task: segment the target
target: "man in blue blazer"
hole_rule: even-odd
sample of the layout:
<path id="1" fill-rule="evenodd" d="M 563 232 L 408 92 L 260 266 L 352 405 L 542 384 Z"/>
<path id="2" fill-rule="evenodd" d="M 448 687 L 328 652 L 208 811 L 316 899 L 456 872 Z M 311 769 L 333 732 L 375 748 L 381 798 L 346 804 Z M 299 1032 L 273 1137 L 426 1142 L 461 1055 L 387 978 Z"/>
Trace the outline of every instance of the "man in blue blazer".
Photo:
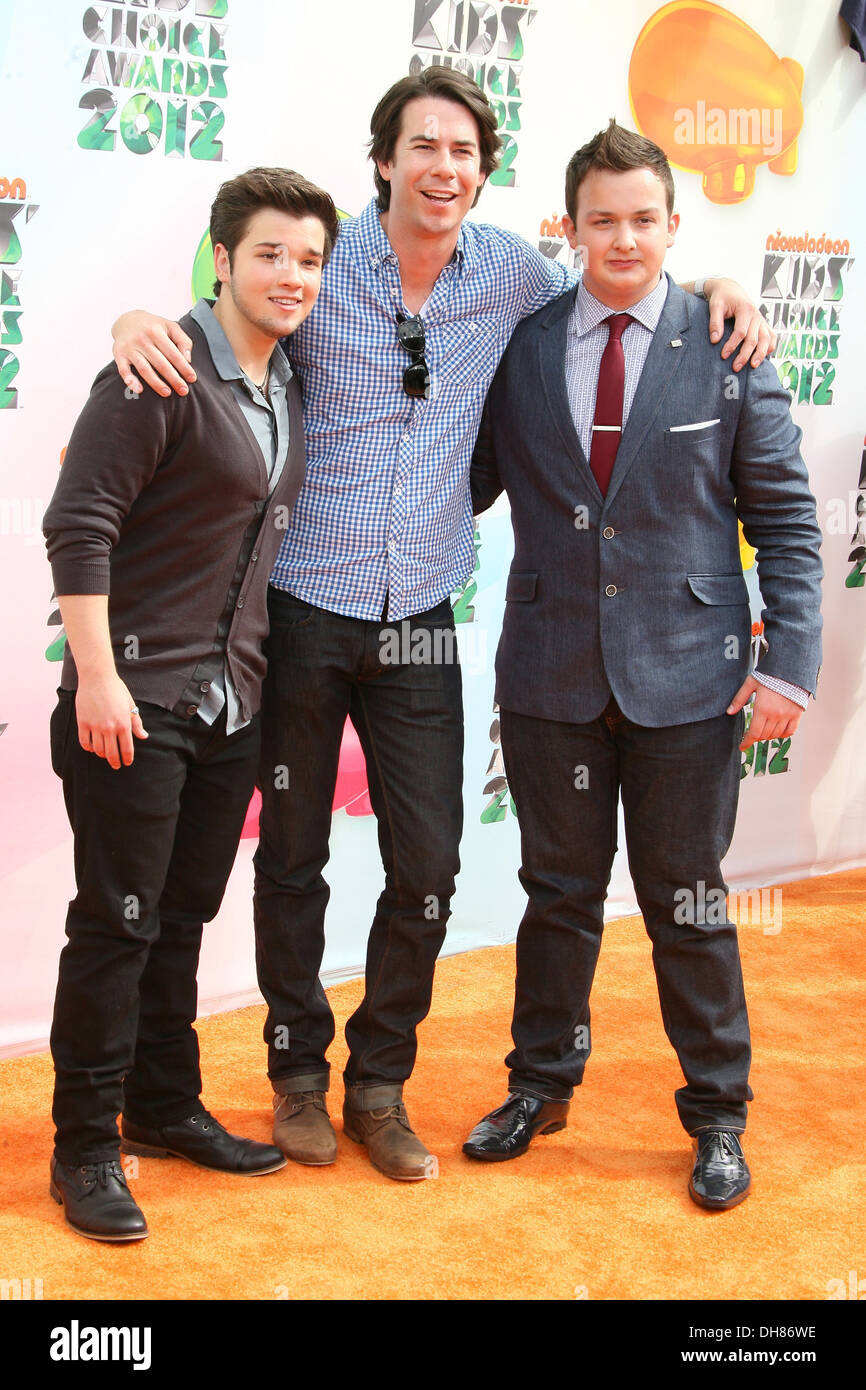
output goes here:
<path id="1" fill-rule="evenodd" d="M 687 1082 L 676 1094 L 679 1116 L 698 1149 L 688 1190 L 697 1204 L 719 1211 L 745 1199 L 751 1181 L 740 1141 L 746 1122 L 750 1044 L 736 929 L 727 917 L 721 864 L 734 832 L 741 750 L 753 742 L 792 734 L 816 686 L 820 657 L 820 531 L 789 403 L 770 362 L 735 378 L 708 337 L 706 303 L 681 291 L 661 270 L 677 228 L 671 171 L 660 147 L 612 123 L 568 164 L 566 234 L 585 262 L 582 282 L 518 326 L 491 387 L 473 462 L 472 489 L 476 513 L 508 491 L 516 545 L 496 666 L 505 767 L 522 830 L 521 881 L 530 899 L 517 938 L 517 976 L 508 1100 L 475 1126 L 463 1151 L 477 1159 L 503 1161 L 525 1151 L 536 1134 L 560 1130 L 589 1055 L 589 996 L 603 929 L 603 907 L 616 846 L 617 802 L 622 795 L 630 871 L 650 938 L 664 1024 Z M 750 611 L 739 555 L 738 519 L 757 552 L 766 645 L 757 670 L 750 672 Z M 748 734 L 743 709 L 754 698 Z"/>

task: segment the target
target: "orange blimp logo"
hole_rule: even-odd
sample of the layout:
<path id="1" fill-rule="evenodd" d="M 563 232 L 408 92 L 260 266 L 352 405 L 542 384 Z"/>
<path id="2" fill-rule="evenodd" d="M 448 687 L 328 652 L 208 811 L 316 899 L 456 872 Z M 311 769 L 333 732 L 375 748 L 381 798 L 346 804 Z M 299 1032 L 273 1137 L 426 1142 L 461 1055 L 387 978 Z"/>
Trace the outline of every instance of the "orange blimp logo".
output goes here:
<path id="1" fill-rule="evenodd" d="M 779 57 L 748 24 L 708 0 L 675 0 L 650 17 L 635 41 L 629 69 L 629 96 L 637 128 L 663 148 L 673 166 L 701 174 L 703 191 L 713 203 L 730 204 L 742 201 L 753 192 L 756 168 L 763 163 L 776 175 L 793 175 L 797 166 L 797 141 L 803 122 L 802 91 L 803 67 L 793 58 Z"/>

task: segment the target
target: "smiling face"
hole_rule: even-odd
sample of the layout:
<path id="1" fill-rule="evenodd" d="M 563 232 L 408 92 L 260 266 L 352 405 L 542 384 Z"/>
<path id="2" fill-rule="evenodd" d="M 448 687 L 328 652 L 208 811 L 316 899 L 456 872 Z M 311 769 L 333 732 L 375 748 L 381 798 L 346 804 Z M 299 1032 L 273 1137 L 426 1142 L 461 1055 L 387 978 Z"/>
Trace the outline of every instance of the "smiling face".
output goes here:
<path id="1" fill-rule="evenodd" d="M 475 118 L 464 104 L 439 97 L 419 97 L 407 103 L 403 110 L 401 126 L 392 157 L 387 161 L 377 161 L 378 172 L 390 186 L 390 207 L 381 219 L 389 234 L 430 238 L 456 235 L 462 220 L 471 207 L 485 179 L 480 167 L 479 133 Z"/>
<path id="2" fill-rule="evenodd" d="M 658 284 L 666 251 L 674 242 L 679 216 L 668 212 L 664 184 L 650 168 L 642 167 L 620 172 L 592 168 L 578 186 L 575 220 L 565 215 L 562 222 L 572 249 L 584 248 L 584 285 L 595 297 L 612 309 L 623 310 L 638 302 Z"/>
<path id="3" fill-rule="evenodd" d="M 244 236 L 235 247 L 231 257 L 225 245 L 218 243 L 214 249 L 214 265 L 221 288 L 215 312 L 234 347 L 233 334 L 239 335 L 243 342 L 257 348 L 272 346 L 273 342 L 293 332 L 309 314 L 318 296 L 321 283 L 325 234 L 321 220 L 311 215 L 298 217 L 276 209 L 262 208 L 250 217 Z"/>

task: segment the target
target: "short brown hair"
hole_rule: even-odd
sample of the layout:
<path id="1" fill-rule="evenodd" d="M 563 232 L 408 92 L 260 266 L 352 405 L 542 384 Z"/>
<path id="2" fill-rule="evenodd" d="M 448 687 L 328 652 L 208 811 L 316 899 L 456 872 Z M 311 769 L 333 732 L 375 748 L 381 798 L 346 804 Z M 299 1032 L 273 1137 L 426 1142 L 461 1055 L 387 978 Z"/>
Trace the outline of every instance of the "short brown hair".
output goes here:
<path id="1" fill-rule="evenodd" d="M 497 119 L 485 95 L 474 81 L 461 71 L 435 65 L 399 80 L 385 94 L 376 106 L 370 121 L 371 136 L 369 156 L 374 162 L 374 178 L 377 191 L 377 207 L 384 212 L 390 207 L 391 186 L 380 174 L 376 162 L 387 162 L 392 159 L 401 127 L 403 109 L 409 102 L 422 97 L 437 97 L 461 104 L 469 110 L 478 127 L 481 172 L 487 177 L 497 168 L 502 143 L 497 132 Z M 472 204 L 477 203 L 480 187 Z"/>
<path id="2" fill-rule="evenodd" d="M 339 218 L 334 204 L 329 194 L 292 169 L 256 167 L 222 184 L 211 207 L 210 234 L 212 245 L 223 244 L 227 249 L 230 267 L 235 248 L 244 237 L 252 217 L 261 209 L 273 208 L 298 217 L 313 216 L 321 222 L 324 232 L 323 264 L 327 262 L 339 231 Z M 221 282 L 216 280 L 213 291 L 219 297 Z"/>
<path id="3" fill-rule="evenodd" d="M 594 138 L 575 152 L 567 166 L 565 188 L 565 204 L 568 215 L 575 223 L 579 185 L 594 168 L 622 172 L 638 168 L 649 168 L 661 181 L 665 189 L 668 216 L 672 216 L 674 204 L 674 182 L 669 163 L 663 150 L 652 141 L 619 125 L 611 118 L 607 129 L 598 133 Z"/>

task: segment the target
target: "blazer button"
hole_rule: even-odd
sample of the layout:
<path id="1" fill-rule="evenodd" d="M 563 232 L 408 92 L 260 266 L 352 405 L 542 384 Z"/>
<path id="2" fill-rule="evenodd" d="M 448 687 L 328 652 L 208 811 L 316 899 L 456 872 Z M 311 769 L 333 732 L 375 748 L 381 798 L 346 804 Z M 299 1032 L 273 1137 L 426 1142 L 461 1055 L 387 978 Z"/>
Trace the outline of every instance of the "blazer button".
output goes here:
<path id="1" fill-rule="evenodd" d="M 196 715 L 198 708 L 196 705 L 190 705 L 187 709 L 187 714 L 190 716 Z"/>
<path id="2" fill-rule="evenodd" d="M 616 586 L 610 583 L 605 589 L 606 596 L 610 597 L 615 596 L 618 591 Z"/>
<path id="3" fill-rule="evenodd" d="M 615 533 L 614 529 L 609 526 L 604 529 L 603 534 L 604 539 L 610 539 L 614 537 Z"/>
<path id="4" fill-rule="evenodd" d="M 202 693 L 207 693 L 210 688 L 210 681 L 205 681 L 200 684 L 200 689 Z"/>

